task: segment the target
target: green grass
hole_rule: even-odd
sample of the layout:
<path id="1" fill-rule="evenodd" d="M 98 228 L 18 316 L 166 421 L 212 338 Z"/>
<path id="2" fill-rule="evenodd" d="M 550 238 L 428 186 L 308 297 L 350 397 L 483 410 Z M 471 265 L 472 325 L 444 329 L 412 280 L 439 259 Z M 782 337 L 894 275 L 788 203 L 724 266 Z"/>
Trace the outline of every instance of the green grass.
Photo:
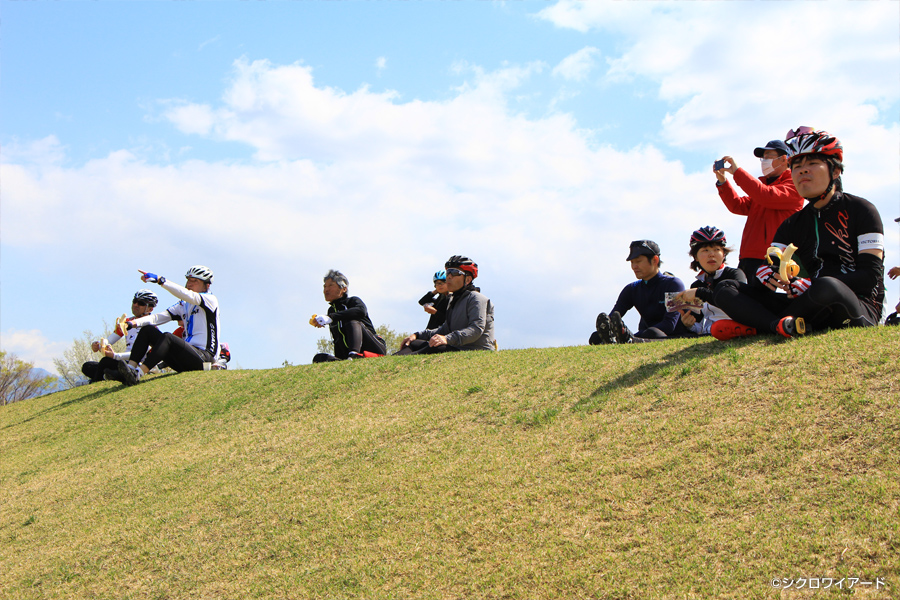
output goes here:
<path id="1" fill-rule="evenodd" d="M 256 371 L 192 373 L 154 377 L 132 389 L 106 382 L 8 406 L 0 412 L 0 598 L 270 598 L 389 599 L 400 598 L 758 598 L 847 596 L 848 590 L 784 593 L 769 584 L 774 578 L 853 577 L 885 580 L 884 589 L 855 587 L 855 595 L 900 598 L 900 328 L 836 331 L 792 341 L 766 337 L 728 342 L 677 340 L 624 347 L 578 347 L 377 359 Z"/>

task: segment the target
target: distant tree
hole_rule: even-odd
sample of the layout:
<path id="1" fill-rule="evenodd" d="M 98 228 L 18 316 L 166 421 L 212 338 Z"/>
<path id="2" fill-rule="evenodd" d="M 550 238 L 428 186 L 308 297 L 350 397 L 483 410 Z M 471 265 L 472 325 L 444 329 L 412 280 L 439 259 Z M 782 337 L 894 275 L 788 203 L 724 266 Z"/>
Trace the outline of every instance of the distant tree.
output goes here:
<path id="1" fill-rule="evenodd" d="M 82 374 L 81 367 L 86 361 L 98 361 L 102 355 L 91 350 L 91 343 L 98 340 L 102 337 L 107 339 L 113 331 L 104 320 L 104 335 L 95 335 L 89 330 L 84 331 L 81 338 L 75 338 L 72 345 L 64 353 L 62 358 L 55 358 L 53 362 L 61 378 L 61 384 L 64 389 L 72 388 L 85 383 L 88 379 Z M 127 347 L 123 338 L 111 345 L 116 352 L 124 352 Z"/>
<path id="2" fill-rule="evenodd" d="M 376 332 L 385 340 L 388 355 L 395 353 L 400 349 L 400 345 L 403 339 L 409 335 L 408 333 L 400 333 L 396 332 L 387 325 L 381 325 L 376 328 Z"/>
<path id="3" fill-rule="evenodd" d="M 405 337 L 410 334 L 404 333 L 397 333 L 387 325 L 383 324 L 376 327 L 376 331 L 385 341 L 388 355 L 392 354 L 400 349 L 400 344 Z M 317 353 L 333 354 L 334 348 L 332 339 L 322 337 L 317 342 Z"/>
<path id="4" fill-rule="evenodd" d="M 33 364 L 19 359 L 16 355 L 0 350 L 0 404 L 4 405 L 41 395 L 46 390 L 56 382 L 52 376 L 41 376 L 35 373 Z"/>

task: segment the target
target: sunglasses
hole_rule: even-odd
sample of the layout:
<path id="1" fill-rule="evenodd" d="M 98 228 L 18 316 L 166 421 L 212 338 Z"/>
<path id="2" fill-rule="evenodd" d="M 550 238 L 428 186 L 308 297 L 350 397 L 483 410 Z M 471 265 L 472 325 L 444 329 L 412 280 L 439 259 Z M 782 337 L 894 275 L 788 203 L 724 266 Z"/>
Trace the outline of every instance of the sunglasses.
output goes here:
<path id="1" fill-rule="evenodd" d="M 452 268 L 451 269 L 447 269 L 446 272 L 448 276 L 461 276 L 465 275 L 465 272 L 461 270 Z"/>
<path id="2" fill-rule="evenodd" d="M 149 303 L 145 301 L 140 300 L 137 300 L 133 301 L 133 304 L 137 304 L 138 306 L 145 307 L 149 306 Z"/>
<path id="3" fill-rule="evenodd" d="M 791 129 L 786 135 L 785 140 L 786 141 L 799 136 L 812 133 L 815 131 L 814 128 L 806 126 L 802 126 L 795 130 Z"/>

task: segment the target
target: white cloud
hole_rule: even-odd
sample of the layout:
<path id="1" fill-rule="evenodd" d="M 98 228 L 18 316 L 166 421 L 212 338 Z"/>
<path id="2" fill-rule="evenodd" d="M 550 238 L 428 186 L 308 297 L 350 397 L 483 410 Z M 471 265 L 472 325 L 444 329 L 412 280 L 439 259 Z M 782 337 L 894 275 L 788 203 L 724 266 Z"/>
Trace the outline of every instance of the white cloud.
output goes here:
<path id="1" fill-rule="evenodd" d="M 351 289 L 369 303 L 375 320 L 409 332 L 426 322 L 415 302 L 430 284 L 430 276 L 450 254 L 467 253 L 482 265 L 481 284 L 497 305 L 499 330 L 504 348 L 585 342 L 598 308 L 609 305 L 631 276 L 623 257 L 631 238 L 657 238 L 669 258 L 680 254 L 684 233 L 698 226 L 676 200 L 698 196 L 707 183 L 647 145 L 622 153 L 605 146 L 593 147 L 571 117 L 560 113 L 534 120 L 509 112 L 503 94 L 542 69 L 539 64 L 481 73 L 448 101 L 396 103 L 393 93 L 374 93 L 364 88 L 350 94 L 315 85 L 308 67 L 239 63 L 222 107 L 205 107 L 200 113 L 211 116 L 208 135 L 253 144 L 264 163 L 238 164 L 191 161 L 169 166 L 152 165 L 124 150 L 74 169 L 4 165 L 5 203 L 4 244 L 26 249 L 61 278 L 58 285 L 76 285 L 86 257 L 103 248 L 106 237 L 119 240 L 101 260 L 103 274 L 117 274 L 116 295 L 95 286 L 97 316 L 84 314 L 82 328 L 122 311 L 123 300 L 138 283 L 135 269 L 142 267 L 174 278 L 190 264 L 209 264 L 216 272 L 216 291 L 223 303 L 223 335 L 241 331 L 237 348 L 269 366 L 307 360 L 319 332 L 302 326 L 310 314 L 321 310 L 320 279 L 327 268 L 341 268 L 351 279 Z M 289 327 L 268 327 L 289 313 Z M 181 126 L 180 113 L 170 113 L 173 122 Z M 565 314 L 563 322 L 546 316 L 551 314 Z"/>
<path id="2" fill-rule="evenodd" d="M 21 360 L 32 363 L 36 368 L 42 368 L 55 375 L 57 374 L 52 359 L 61 357 L 63 353 L 72 344 L 63 342 L 48 340 L 44 333 L 38 329 L 24 330 L 11 329 L 2 332 L 2 349 L 17 356 Z"/>
<path id="3" fill-rule="evenodd" d="M 597 61 L 601 55 L 601 51 L 597 48 L 588 46 L 566 57 L 553 69 L 552 74 L 567 80 L 578 81 L 584 81 L 595 67 Z"/>
<path id="4" fill-rule="evenodd" d="M 386 69 L 387 65 L 387 58 L 382 56 L 377 58 L 375 63 L 376 69 L 379 73 Z"/>
<path id="5" fill-rule="evenodd" d="M 55 165 L 64 161 L 66 149 L 55 135 L 49 135 L 41 139 L 26 141 L 22 141 L 14 138 L 3 146 L 2 153 L 4 161 L 42 165 Z"/>

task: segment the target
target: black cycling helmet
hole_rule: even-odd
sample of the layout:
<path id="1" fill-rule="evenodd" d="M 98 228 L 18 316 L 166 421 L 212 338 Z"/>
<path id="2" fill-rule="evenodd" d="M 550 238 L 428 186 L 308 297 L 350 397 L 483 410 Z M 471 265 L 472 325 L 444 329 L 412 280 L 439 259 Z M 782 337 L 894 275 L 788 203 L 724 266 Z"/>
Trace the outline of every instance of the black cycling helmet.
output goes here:
<path id="1" fill-rule="evenodd" d="M 137 301 L 145 302 L 148 306 L 152 307 L 156 307 L 158 303 L 158 297 L 151 291 L 146 289 L 142 289 L 135 293 L 133 298 L 133 302 L 139 302 Z"/>
<path id="2" fill-rule="evenodd" d="M 467 257 L 460 255 L 453 255 L 445 264 L 445 269 L 449 269 L 454 268 L 469 273 L 474 280 L 478 275 L 478 264 Z"/>
<path id="3" fill-rule="evenodd" d="M 713 226 L 704 226 L 692 233 L 690 240 L 690 245 L 691 249 L 701 246 L 714 243 L 720 244 L 723 246 L 727 245 L 725 234 L 723 231 Z"/>

